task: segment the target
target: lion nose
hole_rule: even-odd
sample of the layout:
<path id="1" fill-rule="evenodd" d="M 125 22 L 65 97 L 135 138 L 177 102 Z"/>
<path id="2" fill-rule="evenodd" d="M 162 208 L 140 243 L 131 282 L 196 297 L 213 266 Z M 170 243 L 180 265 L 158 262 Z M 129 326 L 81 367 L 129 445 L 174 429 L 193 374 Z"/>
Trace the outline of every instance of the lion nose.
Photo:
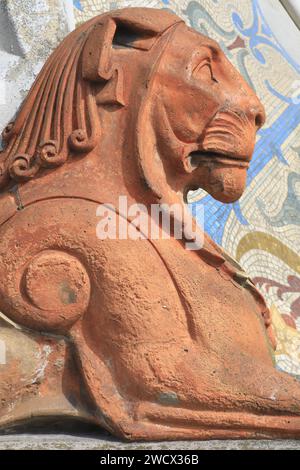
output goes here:
<path id="1" fill-rule="evenodd" d="M 253 121 L 256 127 L 258 131 L 264 124 L 266 120 L 266 115 L 264 107 L 256 95 L 254 95 L 248 108 L 248 115 L 252 123 Z"/>

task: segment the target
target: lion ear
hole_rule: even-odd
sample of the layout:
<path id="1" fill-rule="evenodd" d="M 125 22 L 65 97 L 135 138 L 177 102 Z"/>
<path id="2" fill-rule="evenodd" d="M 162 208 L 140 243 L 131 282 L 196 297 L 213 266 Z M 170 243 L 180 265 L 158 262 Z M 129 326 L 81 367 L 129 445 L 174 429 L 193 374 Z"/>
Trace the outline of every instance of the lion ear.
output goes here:
<path id="1" fill-rule="evenodd" d="M 113 40 L 116 30 L 116 23 L 110 18 L 105 18 L 102 23 L 97 23 L 89 34 L 89 36 L 83 50 L 82 63 L 82 74 L 84 79 L 92 81 L 98 81 L 100 80 L 107 81 L 113 76 L 112 51 L 112 46 Z"/>
<path id="2" fill-rule="evenodd" d="M 110 80 L 114 72 L 112 55 L 114 50 L 119 48 L 147 50 L 151 49 L 155 42 L 159 33 L 152 24 L 152 29 L 143 17 L 142 19 L 130 12 L 125 11 L 122 15 L 115 14 L 115 17 L 106 17 L 95 25 L 89 35 L 83 50 L 82 62 L 83 78 L 92 81 L 106 81 Z"/>
<path id="3" fill-rule="evenodd" d="M 97 96 L 97 104 L 106 105 L 110 104 L 125 105 L 124 96 L 124 83 L 123 70 L 113 63 L 113 54 L 115 50 L 121 48 L 132 49 L 149 50 L 156 38 L 147 29 L 144 31 L 138 23 L 132 24 L 125 19 L 106 17 L 102 21 L 97 23 L 90 32 L 83 49 L 82 62 L 82 73 L 83 79 L 93 82 L 104 82 L 105 86 L 100 90 Z"/>
<path id="4" fill-rule="evenodd" d="M 161 21 L 155 21 L 156 17 L 156 10 L 154 17 L 149 19 L 141 9 L 137 8 L 131 8 L 114 12 L 109 16 L 102 17 L 93 27 L 88 33 L 88 37 L 84 46 L 82 56 L 82 75 L 83 79 L 93 82 L 102 82 L 104 85 L 97 95 L 97 104 L 106 105 L 110 104 L 125 105 L 124 96 L 124 80 L 123 71 L 114 60 L 119 54 L 115 55 L 118 49 L 126 49 L 129 51 L 133 49 L 144 51 L 150 50 L 164 30 L 178 21 L 177 17 L 166 18 L 162 16 Z"/>

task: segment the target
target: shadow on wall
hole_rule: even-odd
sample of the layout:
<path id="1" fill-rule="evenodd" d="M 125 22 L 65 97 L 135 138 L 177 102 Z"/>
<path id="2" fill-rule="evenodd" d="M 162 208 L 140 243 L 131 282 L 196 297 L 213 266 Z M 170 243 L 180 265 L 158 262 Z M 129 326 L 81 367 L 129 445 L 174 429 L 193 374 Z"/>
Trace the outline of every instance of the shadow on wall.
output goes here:
<path id="1" fill-rule="evenodd" d="M 18 40 L 16 32 L 13 24 L 8 14 L 6 1 L 1 0 L 0 3 L 0 51 L 6 52 L 6 53 L 22 57 L 24 56 L 24 52 Z"/>

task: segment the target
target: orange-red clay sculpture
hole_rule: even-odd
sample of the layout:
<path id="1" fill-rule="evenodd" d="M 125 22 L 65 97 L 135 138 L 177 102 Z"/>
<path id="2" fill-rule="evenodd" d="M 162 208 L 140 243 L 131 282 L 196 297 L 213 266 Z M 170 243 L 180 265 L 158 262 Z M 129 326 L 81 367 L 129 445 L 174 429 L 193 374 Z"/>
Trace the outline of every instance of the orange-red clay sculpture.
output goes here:
<path id="1" fill-rule="evenodd" d="M 71 416 L 98 425 L 119 437 L 132 440 L 300 437 L 300 384 L 292 377 L 275 369 L 272 354 L 275 344 L 268 310 L 262 297 L 240 267 L 205 235 L 202 250 L 187 250 L 183 239 L 99 239 L 96 233 L 98 204 L 109 203 L 118 208 L 119 195 L 126 196 L 129 203 L 185 205 L 187 190 L 201 187 L 223 203 L 236 201 L 243 193 L 257 129 L 264 123 L 265 115 L 260 101 L 227 59 L 217 44 L 186 26 L 180 18 L 166 11 L 152 9 L 128 8 L 101 15 L 84 24 L 68 36 L 47 61 L 13 123 L 8 124 L 3 133 L 4 148 L 0 155 L 0 343 L 2 354 L 0 393 L 0 429 L 6 430 L 36 418 Z M 126 225 L 133 223 L 128 215 Z"/>

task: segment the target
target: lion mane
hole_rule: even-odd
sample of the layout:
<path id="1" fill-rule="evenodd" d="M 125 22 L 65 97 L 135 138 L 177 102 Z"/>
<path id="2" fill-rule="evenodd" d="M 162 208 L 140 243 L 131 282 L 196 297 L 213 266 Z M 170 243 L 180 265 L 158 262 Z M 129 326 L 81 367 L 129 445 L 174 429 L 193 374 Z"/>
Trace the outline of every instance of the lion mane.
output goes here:
<path id="1" fill-rule="evenodd" d="M 2 134 L 4 149 L 0 153 L 0 191 L 5 190 L 15 182 L 24 182 L 36 176 L 42 169 L 59 167 L 76 154 L 85 155 L 95 148 L 101 135 L 101 127 L 98 112 L 98 105 L 112 104 L 124 107 L 122 68 L 112 63 L 111 52 L 112 48 L 133 48 L 148 51 L 164 32 L 183 21 L 175 15 L 163 10 L 158 20 L 156 9 L 148 9 L 130 8 L 111 12 L 95 17 L 72 32 L 66 38 L 52 54 L 40 72 L 18 114 L 15 121 L 8 124 Z M 97 97 L 95 91 L 95 84 L 98 88 Z"/>

